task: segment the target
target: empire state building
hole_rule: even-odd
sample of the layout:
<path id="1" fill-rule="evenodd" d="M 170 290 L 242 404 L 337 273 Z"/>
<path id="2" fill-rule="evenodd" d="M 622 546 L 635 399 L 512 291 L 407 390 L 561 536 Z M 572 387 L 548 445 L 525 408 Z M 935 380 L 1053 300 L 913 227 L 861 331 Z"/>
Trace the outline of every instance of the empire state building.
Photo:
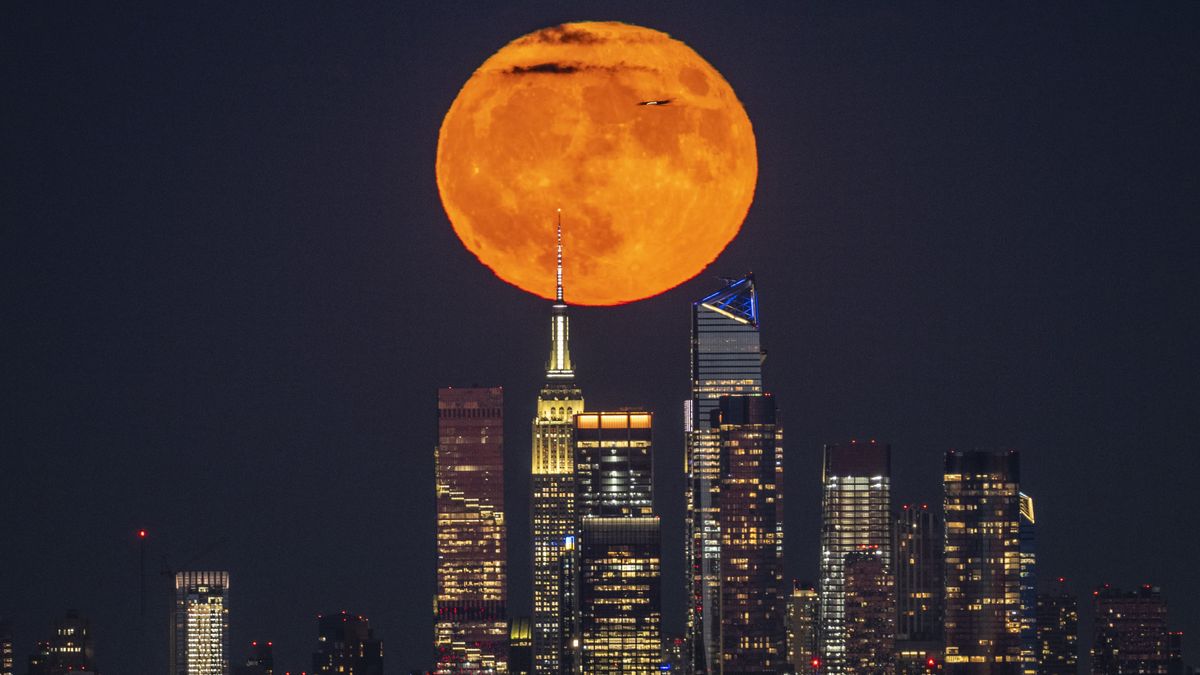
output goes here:
<path id="1" fill-rule="evenodd" d="M 569 663 L 571 650 L 570 611 L 563 604 L 562 573 L 563 557 L 573 544 L 576 525 L 576 482 L 572 443 L 573 417 L 584 410 L 583 395 L 577 384 L 569 350 L 569 320 L 563 294 L 561 215 L 557 233 L 557 268 L 556 299 L 551 312 L 551 349 L 544 384 L 538 395 L 536 416 L 533 420 L 531 526 L 533 545 L 533 641 L 535 673 L 557 675 Z"/>

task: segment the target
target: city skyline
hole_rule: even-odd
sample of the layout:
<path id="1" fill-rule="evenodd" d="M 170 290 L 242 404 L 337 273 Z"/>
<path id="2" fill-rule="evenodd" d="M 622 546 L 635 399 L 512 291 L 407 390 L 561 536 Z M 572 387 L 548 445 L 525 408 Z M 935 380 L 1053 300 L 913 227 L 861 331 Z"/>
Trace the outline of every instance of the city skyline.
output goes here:
<path id="1" fill-rule="evenodd" d="M 509 616 L 529 615 L 529 423 L 545 373 L 547 303 L 498 282 L 459 245 L 440 211 L 430 175 L 437 122 L 470 70 L 512 36 L 576 17 L 532 6 L 480 10 L 470 21 L 444 9 L 273 12 L 259 7 L 163 8 L 145 15 L 87 7 L 65 17 L 48 8 L 5 8 L 14 111 L 5 313 L 11 340 L 2 438 L 4 541 L 23 554 L 3 561 L 0 614 L 12 624 L 18 669 L 54 620 L 73 607 L 91 621 L 100 669 L 126 670 L 146 659 L 157 673 L 166 668 L 165 630 L 174 569 L 230 570 L 230 661 L 239 663 L 251 639 L 273 639 L 279 668 L 302 671 L 311 658 L 313 616 L 336 607 L 362 611 L 389 649 L 388 673 L 428 667 L 430 589 L 434 588 L 433 394 L 439 386 L 504 385 Z M 1190 660 L 1196 661 L 1200 588 L 1190 571 L 1199 544 L 1178 534 L 1200 528 L 1185 499 L 1195 473 L 1196 335 L 1186 254 L 1195 212 L 1193 142 L 1196 7 L 1015 8 L 999 11 L 804 8 L 688 11 L 630 3 L 571 11 L 651 26 L 684 40 L 720 68 L 746 105 L 761 147 L 759 190 L 741 234 L 702 275 L 653 299 L 614 308 L 571 308 L 572 350 L 592 410 L 637 405 L 655 413 L 654 506 L 662 526 L 664 635 L 684 633 L 683 410 L 688 391 L 689 304 L 749 271 L 763 290 L 765 368 L 787 432 L 785 579 L 817 579 L 821 446 L 872 437 L 893 447 L 892 503 L 936 503 L 947 448 L 1015 448 L 1021 452 L 1021 489 L 1038 499 L 1037 565 L 1040 578 L 1068 577 L 1079 600 L 1081 647 L 1090 643 L 1090 588 L 1161 586 Z M 140 630 L 139 538 L 144 527 L 146 622 Z"/>

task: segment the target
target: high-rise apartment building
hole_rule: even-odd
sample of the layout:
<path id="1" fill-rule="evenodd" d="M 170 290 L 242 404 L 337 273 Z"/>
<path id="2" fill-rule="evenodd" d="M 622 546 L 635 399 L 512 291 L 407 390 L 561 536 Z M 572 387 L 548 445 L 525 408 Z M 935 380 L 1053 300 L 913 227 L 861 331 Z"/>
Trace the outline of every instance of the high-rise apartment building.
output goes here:
<path id="1" fill-rule="evenodd" d="M 383 643 L 376 638 L 367 618 L 345 611 L 318 616 L 318 627 L 317 644 L 312 657 L 313 675 L 383 675 Z"/>
<path id="2" fill-rule="evenodd" d="M 782 468 L 782 433 L 777 424 L 774 396 L 725 395 L 721 397 L 716 411 L 720 445 L 720 506 L 718 517 L 721 547 L 721 672 L 727 675 L 739 673 L 774 673 L 783 670 L 787 661 L 783 580 L 782 503 L 779 481 Z"/>
<path id="3" fill-rule="evenodd" d="M 890 507 L 890 446 L 873 441 L 826 445 L 824 450 L 820 573 L 819 588 L 821 606 L 820 648 L 823 674 L 836 675 L 848 672 L 846 597 L 845 579 L 848 556 L 865 551 L 876 552 L 885 570 L 892 570 L 892 521 Z"/>
<path id="4" fill-rule="evenodd" d="M 1065 590 L 1065 579 L 1060 578 L 1057 587 L 1054 591 L 1038 595 L 1036 602 L 1036 628 L 1038 647 L 1038 671 L 1040 675 L 1076 675 L 1078 666 L 1078 605 L 1076 597 Z"/>
<path id="5" fill-rule="evenodd" d="M 945 664 L 948 675 L 1016 675 L 1022 672 L 1021 639 L 1022 618 L 1021 587 L 1019 456 L 1016 451 L 992 452 L 951 450 L 946 454 L 944 474 L 944 503 L 946 535 L 945 560 Z"/>
<path id="6" fill-rule="evenodd" d="M 181 571 L 175 574 L 175 602 L 172 611 L 172 628 L 170 636 L 170 662 L 173 675 L 227 675 L 230 670 L 229 647 L 229 597 L 230 579 L 228 571 Z"/>
<path id="7" fill-rule="evenodd" d="M 719 672 L 721 648 L 720 642 L 721 564 L 719 523 L 720 439 L 712 418 L 720 396 L 737 394 L 754 395 L 763 393 L 762 378 L 763 351 L 760 345 L 757 294 L 753 275 L 730 281 L 721 289 L 693 303 L 691 333 L 691 396 L 685 405 L 685 469 L 688 481 L 686 494 L 688 625 L 693 664 L 698 675 Z"/>
<path id="8" fill-rule="evenodd" d="M 70 609 L 62 618 L 55 620 L 52 633 L 48 640 L 38 643 L 35 653 L 30 657 L 28 675 L 87 675 L 96 673 L 94 658 L 94 648 L 89 621 Z"/>
<path id="9" fill-rule="evenodd" d="M 583 394 L 576 381 L 569 346 L 569 319 L 563 293 L 561 227 L 558 234 L 556 300 L 551 309 L 551 348 L 543 385 L 538 395 L 537 410 L 533 423 L 531 522 L 533 569 L 533 647 L 536 672 L 542 675 L 557 675 L 562 668 L 561 655 L 566 646 L 562 640 L 562 623 L 571 621 L 560 605 L 560 570 L 564 539 L 575 534 L 578 520 L 575 504 L 576 489 L 572 437 L 573 417 L 584 410 Z"/>
<path id="10" fill-rule="evenodd" d="M 796 673 L 807 673 L 812 671 L 812 660 L 818 657 L 818 644 L 817 640 L 819 603 L 816 588 L 812 584 L 794 581 L 792 591 L 788 601 L 787 638 L 788 661 L 792 666 L 792 671 Z"/>
<path id="11" fill-rule="evenodd" d="M 896 589 L 896 671 L 901 675 L 923 675 L 927 672 L 929 658 L 941 663 L 944 643 L 943 630 L 943 562 L 944 530 L 940 515 L 927 504 L 905 504 L 897 511 L 894 525 L 893 548 Z"/>
<path id="12" fill-rule="evenodd" d="M 1093 592 L 1093 607 L 1094 635 L 1092 653 L 1092 675 L 1168 675 L 1171 661 L 1171 640 L 1167 625 L 1167 603 L 1158 586 L 1144 585 L 1136 591 L 1126 592 L 1104 585 Z"/>
<path id="13" fill-rule="evenodd" d="M 1023 675 L 1038 675 L 1037 648 L 1037 597 L 1035 516 L 1034 501 L 1032 497 L 1022 492 L 1019 496 L 1019 517 L 1020 587 L 1021 622 L 1020 635 L 1020 645 Z"/>
<path id="14" fill-rule="evenodd" d="M 438 391 L 438 443 L 435 456 L 436 487 L 437 583 L 435 602 L 435 644 L 438 673 L 487 673 L 504 672 L 508 626 L 506 611 L 506 535 L 503 493 L 503 393 L 500 387 L 484 388 L 443 388 Z"/>
<path id="15" fill-rule="evenodd" d="M 253 641 L 250 646 L 248 654 L 243 664 L 234 669 L 235 675 L 273 675 L 273 643 L 269 641 Z"/>
<path id="16" fill-rule="evenodd" d="M 580 664 L 582 675 L 647 674 L 658 672 L 662 656 L 661 611 L 661 565 L 660 522 L 657 516 L 586 516 L 582 519 L 579 584 L 580 608 Z"/>
<path id="17" fill-rule="evenodd" d="M 845 627 L 845 672 L 855 675 L 894 675 L 895 598 L 892 573 L 882 551 L 878 549 L 865 549 L 845 555 L 843 583 Z"/>

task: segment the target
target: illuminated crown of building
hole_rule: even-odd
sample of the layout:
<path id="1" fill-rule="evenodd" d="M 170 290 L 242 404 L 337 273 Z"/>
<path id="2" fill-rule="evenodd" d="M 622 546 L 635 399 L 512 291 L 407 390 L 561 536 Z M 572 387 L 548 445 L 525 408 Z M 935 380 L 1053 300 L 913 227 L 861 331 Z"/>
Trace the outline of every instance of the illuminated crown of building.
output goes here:
<path id="1" fill-rule="evenodd" d="M 561 209 L 558 214 L 556 252 L 556 299 L 552 312 L 552 346 L 550 359 L 547 368 L 547 380 L 569 380 L 574 378 L 574 372 L 569 353 L 569 323 L 563 289 L 563 255 Z"/>

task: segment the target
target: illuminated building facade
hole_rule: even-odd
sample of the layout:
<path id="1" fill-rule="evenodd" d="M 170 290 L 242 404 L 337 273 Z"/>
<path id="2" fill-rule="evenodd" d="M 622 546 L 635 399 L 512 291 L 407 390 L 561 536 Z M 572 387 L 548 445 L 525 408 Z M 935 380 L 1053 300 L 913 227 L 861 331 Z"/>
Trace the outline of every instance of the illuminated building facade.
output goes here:
<path id="1" fill-rule="evenodd" d="M 1021 641 L 1022 616 L 1021 591 L 1019 456 L 1016 451 L 991 452 L 950 450 L 946 455 L 944 479 L 945 541 L 945 667 L 948 674 L 1015 675 L 1022 672 Z"/>
<path id="2" fill-rule="evenodd" d="M 821 545 L 819 589 L 821 607 L 819 639 L 822 672 L 832 675 L 847 674 L 847 644 L 845 571 L 848 556 L 861 551 L 875 551 L 886 570 L 891 570 L 892 519 L 890 509 L 890 446 L 873 440 L 824 446 Z"/>
<path id="3" fill-rule="evenodd" d="M 1019 528 L 1021 629 L 1020 629 L 1021 657 L 1024 675 L 1038 675 L 1037 650 L 1037 605 L 1035 514 L 1033 498 L 1025 493 L 1019 493 Z"/>
<path id="4" fill-rule="evenodd" d="M 1145 585 L 1136 591 L 1124 592 L 1106 585 L 1095 590 L 1093 597 L 1094 638 L 1092 652 L 1092 675 L 1124 675 L 1133 673 L 1151 675 L 1169 675 L 1171 662 L 1171 637 L 1167 627 L 1167 604 L 1158 587 Z"/>
<path id="5" fill-rule="evenodd" d="M 817 638 L 819 605 L 817 591 L 812 584 L 794 581 L 792 591 L 788 601 L 787 632 L 787 658 L 795 673 L 809 672 L 813 658 L 817 658 L 818 653 Z"/>
<path id="6" fill-rule="evenodd" d="M 944 530 L 940 516 L 926 504 L 905 504 L 897 512 L 894 526 L 893 547 L 896 590 L 896 671 L 901 675 L 922 675 L 927 672 L 929 658 L 941 662 L 944 643 L 943 630 L 943 560 Z"/>
<path id="7" fill-rule="evenodd" d="M 882 552 L 877 549 L 866 549 L 846 555 L 843 581 L 846 643 L 845 656 L 845 672 L 855 675 L 893 675 L 895 671 L 894 661 L 895 609 L 893 576 Z"/>
<path id="8" fill-rule="evenodd" d="M 318 619 L 318 629 L 317 644 L 313 654 L 312 667 L 314 675 L 383 675 L 383 643 L 376 639 L 367 618 L 344 611 L 336 613 L 320 615 Z"/>
<path id="9" fill-rule="evenodd" d="M 172 672 L 176 675 L 227 675 L 230 669 L 229 652 L 229 573 L 225 571 L 180 571 L 175 576 L 175 603 L 173 608 L 170 648 Z"/>
<path id="10" fill-rule="evenodd" d="M 559 659 L 559 672 L 566 674 L 576 673 L 578 669 L 579 627 L 579 607 L 578 584 L 579 556 L 578 539 L 577 535 L 568 535 L 563 538 L 562 551 L 559 561 L 559 605 L 561 613 L 558 635 Z"/>
<path id="11" fill-rule="evenodd" d="M 96 672 L 94 661 L 94 649 L 89 622 L 72 609 L 66 613 L 64 617 L 55 621 L 50 639 L 37 644 L 37 648 L 29 660 L 28 675 L 86 675 Z M 11 674 L 13 668 L 11 634 L 8 634 L 7 661 L 7 670 Z M 4 653 L 4 628 L 0 625 L 0 659 Z"/>
<path id="12" fill-rule="evenodd" d="M 12 630 L 11 625 L 8 621 L 0 619 L 0 675 L 14 675 L 14 652 Z"/>
<path id="13" fill-rule="evenodd" d="M 511 620 L 509 631 L 509 641 L 508 672 L 512 675 L 533 675 L 533 640 L 532 623 L 529 617 L 516 617 Z"/>
<path id="14" fill-rule="evenodd" d="M 505 672 L 508 625 L 506 614 L 506 539 L 503 494 L 503 393 L 500 387 L 486 388 L 443 388 L 438 391 L 439 439 L 435 455 L 438 565 L 435 604 L 435 644 L 438 673 L 484 672 Z"/>
<path id="15" fill-rule="evenodd" d="M 562 624 L 572 618 L 565 615 L 560 604 L 560 562 L 564 538 L 575 534 L 578 517 L 575 506 L 576 488 L 572 436 L 574 414 L 584 412 L 584 402 L 581 390 L 575 381 L 575 374 L 569 348 L 569 319 L 563 294 L 561 228 L 559 232 L 556 300 L 551 309 L 551 350 L 543 386 L 539 392 L 536 417 L 533 422 L 531 521 L 533 572 L 533 645 L 536 673 L 556 675 L 561 670 Z"/>
<path id="16" fill-rule="evenodd" d="M 255 641 L 251 643 L 249 653 L 243 665 L 237 667 L 234 671 L 235 675 L 273 675 L 273 643 L 268 641 Z"/>
<path id="17" fill-rule="evenodd" d="M 580 601 L 580 663 L 582 675 L 603 675 L 619 673 L 648 674 L 658 672 L 662 655 L 660 522 L 657 516 L 585 516 L 582 521 L 579 589 Z"/>
<path id="18" fill-rule="evenodd" d="M 593 516 L 652 516 L 652 413 L 636 411 L 581 413 L 575 416 L 574 433 L 578 512 L 580 517 Z"/>
<path id="19" fill-rule="evenodd" d="M 768 394 L 755 396 L 721 396 L 717 410 L 720 445 L 720 507 L 718 517 L 721 547 L 721 672 L 730 675 L 737 673 L 775 673 L 784 669 L 786 662 L 786 641 L 784 597 L 782 574 L 782 500 L 778 484 L 782 467 L 782 431 L 777 425 L 775 398 Z"/>
<path id="20" fill-rule="evenodd" d="M 1066 591 L 1063 585 L 1064 581 L 1060 579 L 1058 588 L 1054 592 L 1038 595 L 1036 603 L 1037 610 L 1036 625 L 1038 648 L 1038 671 L 1040 675 L 1076 675 L 1078 666 L 1078 600 Z"/>
<path id="21" fill-rule="evenodd" d="M 757 292 L 753 275 L 748 275 L 693 303 L 691 334 L 691 397 L 685 405 L 685 469 L 688 480 L 686 495 L 688 626 L 693 665 L 696 673 L 718 673 L 721 656 L 720 632 L 721 574 L 720 533 L 719 529 L 720 439 L 711 417 L 722 395 L 754 395 L 762 393 L 762 364 L 764 353 L 760 345 Z"/>

